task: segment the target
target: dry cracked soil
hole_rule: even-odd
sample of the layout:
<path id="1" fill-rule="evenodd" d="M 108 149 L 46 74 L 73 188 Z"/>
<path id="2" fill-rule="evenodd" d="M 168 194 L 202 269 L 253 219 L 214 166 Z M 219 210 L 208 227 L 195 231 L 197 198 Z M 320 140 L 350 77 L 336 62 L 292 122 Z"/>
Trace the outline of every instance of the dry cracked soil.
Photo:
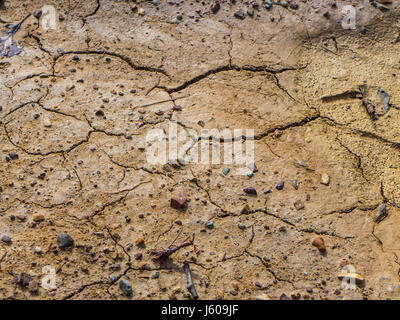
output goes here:
<path id="1" fill-rule="evenodd" d="M 23 48 L 20 54 L 0 58 L 0 237 L 0 299 L 192 299 L 183 265 L 188 261 L 199 299 L 400 299 L 399 267 L 400 241 L 400 167 L 400 108 L 400 62 L 398 54 L 400 39 L 399 7 L 395 0 L 383 12 L 370 1 L 323 1 L 275 2 L 266 10 L 264 1 L 190 1 L 55 0 L 5 1 L 0 13 L 1 31 L 32 13 L 15 36 Z M 253 175 L 235 175 L 236 165 L 170 162 L 151 165 L 146 154 L 151 144 L 145 137 L 155 128 L 167 133 L 173 124 L 190 139 L 192 149 L 199 144 L 201 129 L 254 129 L 254 138 L 234 133 L 231 140 L 211 140 L 210 145 L 217 148 L 234 140 L 244 147 L 251 140 L 254 144 L 254 162 L 258 169 Z M 338 277 L 345 265 L 364 278 L 354 289 L 345 289 Z M 343 6 L 350 5 L 356 10 L 355 30 L 342 28 Z M 45 28 L 49 8 L 35 15 L 46 4 L 56 8 L 56 28 Z M 171 199 L 181 192 L 187 196 L 185 209 L 172 208 Z M 58 237 L 65 231 L 73 240 L 73 245 L 62 248 Z M 48 270 L 55 271 L 55 288 L 44 286 Z M 154 251 L 177 248 L 170 256 L 158 259 Z M 322 253 L 311 243 L 321 236 L 327 249 Z M 121 288 L 121 280 L 131 283 L 132 295 L 128 296 Z M 384 203 L 388 212 L 377 220 L 375 215 Z M 245 187 L 257 190 L 257 195 L 246 194 Z M 281 191 L 275 187 L 280 181 L 285 181 Z M 191 244 L 178 248 L 184 241 Z"/>

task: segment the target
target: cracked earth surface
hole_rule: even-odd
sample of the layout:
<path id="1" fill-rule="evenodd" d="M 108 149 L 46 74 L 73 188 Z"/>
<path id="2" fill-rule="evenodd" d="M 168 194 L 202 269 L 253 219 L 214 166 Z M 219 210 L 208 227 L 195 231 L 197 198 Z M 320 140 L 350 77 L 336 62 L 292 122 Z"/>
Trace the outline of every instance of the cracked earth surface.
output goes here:
<path id="1" fill-rule="evenodd" d="M 379 87 L 389 93 L 393 105 L 400 104 L 398 6 L 394 3 L 387 12 L 381 12 L 366 1 L 353 2 L 357 13 L 357 29 L 345 30 L 340 27 L 342 6 L 351 2 L 338 1 L 336 7 L 323 1 L 300 1 L 298 11 L 275 4 L 271 10 L 261 7 L 243 21 L 234 17 L 234 12 L 251 8 L 250 2 L 221 1 L 221 9 L 215 14 L 210 11 L 211 1 L 136 2 L 146 12 L 143 16 L 132 10 L 133 2 L 98 0 L 43 1 L 35 0 L 23 5 L 16 1 L 6 1 L 6 8 L 0 11 L 3 30 L 6 23 L 15 22 L 47 5 L 53 5 L 61 17 L 56 30 L 43 31 L 38 18 L 30 17 L 21 30 L 22 53 L 10 58 L 0 57 L 0 139 L 1 143 L 0 196 L 0 235 L 10 236 L 12 243 L 0 242 L 0 299 L 190 299 L 182 262 L 189 262 L 200 299 L 272 299 L 300 294 L 301 299 L 399 299 L 400 209 L 399 168 L 400 150 L 400 113 L 396 107 L 372 122 L 360 98 L 359 85 L 366 85 L 370 99 L 380 105 L 374 94 Z M 194 146 L 201 129 L 254 129 L 255 160 L 258 170 L 252 178 L 234 174 L 234 166 L 226 176 L 222 174 L 223 165 L 150 165 L 146 159 L 146 134 L 153 128 L 167 130 L 171 121 L 191 134 Z M 23 272 L 40 278 L 45 265 L 56 267 L 57 288 L 53 290 L 40 289 L 36 295 L 12 282 L 14 277 Z M 344 259 L 366 280 L 354 290 L 343 290 L 337 276 L 341 271 Z M 178 250 L 162 263 L 153 260 L 149 250 L 180 243 L 194 235 L 194 245 Z M 186 211 L 170 207 L 171 196 L 184 192 L 189 199 Z M 59 249 L 56 236 L 65 231 L 74 239 L 75 245 L 68 249 Z M 132 298 L 124 296 L 117 283 L 128 276 L 133 290 Z M 323 255 L 310 243 L 318 236 L 322 236 L 328 249 Z M 382 203 L 387 204 L 388 216 L 378 224 L 373 219 Z M 251 186 L 257 190 L 258 196 L 248 196 L 242 189 Z M 330 184 L 321 184 L 322 174 L 330 175 Z M 282 191 L 274 187 L 281 180 L 286 181 Z M 45 217 L 40 223 L 33 220 L 37 213 Z M 205 228 L 206 221 L 213 221 L 214 229 Z M 41 254 L 35 253 L 35 247 L 42 247 Z M 297 190 L 289 183 L 297 180 Z M 236 136 L 244 143 L 247 136 Z"/>

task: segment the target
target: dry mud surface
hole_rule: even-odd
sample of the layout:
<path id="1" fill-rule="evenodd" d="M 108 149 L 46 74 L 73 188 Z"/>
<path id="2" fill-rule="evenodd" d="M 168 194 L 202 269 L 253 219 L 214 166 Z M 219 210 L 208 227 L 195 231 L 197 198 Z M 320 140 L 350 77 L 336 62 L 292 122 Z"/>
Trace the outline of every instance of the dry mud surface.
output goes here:
<path id="1" fill-rule="evenodd" d="M 57 28 L 44 31 L 39 20 L 32 15 L 18 33 L 24 50 L 17 56 L 0 58 L 0 134 L 1 148 L 0 188 L 0 295 L 1 299 L 191 299 L 183 266 L 188 260 L 200 299 L 278 299 L 283 296 L 304 299 L 399 299 L 400 204 L 400 112 L 399 59 L 400 33 L 397 3 L 389 5 L 390 11 L 381 12 L 367 1 L 302 1 L 297 9 L 275 4 L 267 11 L 260 1 L 220 1 L 220 10 L 213 14 L 210 1 L 136 1 L 137 10 L 133 1 L 90 0 L 5 1 L 5 9 L 0 10 L 2 33 L 7 23 L 15 23 L 46 5 L 53 5 L 57 11 Z M 178 129 L 200 133 L 201 129 L 254 129 L 255 160 L 258 170 L 253 177 L 235 174 L 235 166 L 198 164 L 150 165 L 146 159 L 146 134 L 153 128 L 168 129 L 170 123 L 177 123 Z M 366 85 L 368 97 L 380 111 L 382 107 L 375 94 L 379 88 L 390 94 L 391 110 L 372 121 L 361 100 L 360 85 Z M 14 279 L 24 273 L 39 281 L 45 276 L 41 270 L 47 265 L 56 269 L 56 289 L 50 290 L 40 287 L 37 292 Z M 343 265 L 351 265 L 366 281 L 352 290 L 344 290 L 338 277 Z M 175 251 L 166 261 L 156 261 L 150 251 L 191 240 L 194 233 L 194 244 Z M 356 9 L 356 30 L 343 30 L 341 7 L 352 3 Z M 171 197 L 181 192 L 187 195 L 188 201 L 186 210 L 173 209 L 170 204 Z M 61 249 L 56 239 L 62 231 L 73 237 L 74 246 Z M 132 296 L 127 297 L 119 287 L 121 278 L 132 283 Z M 324 239 L 327 251 L 322 255 L 312 243 L 318 235 Z M 387 207 L 387 215 L 380 223 L 373 220 L 383 202 Z M 246 187 L 256 188 L 257 196 L 243 193 Z M 328 185 L 321 183 L 322 174 L 330 176 Z M 274 188 L 282 179 L 285 183 L 282 191 Z M 244 20 L 233 16 L 242 9 Z M 232 169 L 227 175 L 221 174 L 224 167 Z M 252 15 L 253 2 L 259 4 Z"/>

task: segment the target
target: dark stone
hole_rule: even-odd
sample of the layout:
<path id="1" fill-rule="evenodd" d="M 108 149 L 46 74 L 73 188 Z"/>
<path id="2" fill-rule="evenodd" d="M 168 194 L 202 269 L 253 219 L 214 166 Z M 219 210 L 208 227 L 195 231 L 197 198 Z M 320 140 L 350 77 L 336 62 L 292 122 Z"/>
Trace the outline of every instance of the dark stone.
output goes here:
<path id="1" fill-rule="evenodd" d="M 74 241 L 71 236 L 64 232 L 63 232 L 59 234 L 57 238 L 57 241 L 60 248 L 64 248 L 73 246 L 74 242 Z"/>
<path id="2" fill-rule="evenodd" d="M 255 195 L 257 195 L 257 192 L 255 188 L 251 187 L 248 187 L 243 189 L 245 193 Z"/>
<path id="3" fill-rule="evenodd" d="M 39 174 L 38 178 L 42 180 L 45 178 L 46 174 L 47 173 L 43 172 Z"/>
<path id="4" fill-rule="evenodd" d="M 220 10 L 220 5 L 219 1 L 215 1 L 212 5 L 211 7 L 211 11 L 214 15 L 215 14 Z"/>
<path id="5" fill-rule="evenodd" d="M 245 19 L 245 15 L 243 11 L 239 10 L 238 11 L 234 13 L 234 17 L 235 17 L 242 20 Z"/>
<path id="6" fill-rule="evenodd" d="M 284 293 L 280 296 L 280 300 L 292 300 Z"/>
<path id="7" fill-rule="evenodd" d="M 11 239 L 9 236 L 5 235 L 3 235 L 1 239 L 4 243 L 9 244 L 13 241 Z"/>
<path id="8" fill-rule="evenodd" d="M 276 186 L 277 191 L 278 190 L 282 190 L 284 187 L 284 181 L 280 181 Z"/>
<path id="9" fill-rule="evenodd" d="M 301 296 L 300 293 L 296 293 L 298 294 L 292 294 L 291 297 L 293 300 L 300 300 Z"/>
<path id="10" fill-rule="evenodd" d="M 101 117 L 105 116 L 104 115 L 104 112 L 103 111 L 99 109 L 99 110 L 96 111 L 95 115 Z"/>
<path id="11" fill-rule="evenodd" d="M 138 260 L 142 260 L 143 254 L 142 253 L 138 253 L 134 255 L 135 259 Z"/>
<path id="12" fill-rule="evenodd" d="M 31 276 L 25 273 L 21 273 L 19 279 L 18 283 L 23 287 L 24 287 L 28 286 L 33 279 Z"/>
<path id="13" fill-rule="evenodd" d="M 132 295 L 132 287 L 129 281 L 125 280 L 126 279 L 121 279 L 119 282 L 119 288 L 123 291 L 125 295 L 130 296 Z"/>

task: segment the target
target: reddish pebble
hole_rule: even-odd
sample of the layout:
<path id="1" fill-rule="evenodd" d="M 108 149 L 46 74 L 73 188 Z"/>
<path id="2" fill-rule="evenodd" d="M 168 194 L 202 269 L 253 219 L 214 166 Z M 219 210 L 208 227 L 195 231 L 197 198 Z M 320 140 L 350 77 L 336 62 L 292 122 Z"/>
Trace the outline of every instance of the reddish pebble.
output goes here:
<path id="1" fill-rule="evenodd" d="M 185 194 L 181 193 L 176 195 L 171 198 L 171 207 L 175 209 L 182 209 L 185 207 L 187 199 Z"/>

